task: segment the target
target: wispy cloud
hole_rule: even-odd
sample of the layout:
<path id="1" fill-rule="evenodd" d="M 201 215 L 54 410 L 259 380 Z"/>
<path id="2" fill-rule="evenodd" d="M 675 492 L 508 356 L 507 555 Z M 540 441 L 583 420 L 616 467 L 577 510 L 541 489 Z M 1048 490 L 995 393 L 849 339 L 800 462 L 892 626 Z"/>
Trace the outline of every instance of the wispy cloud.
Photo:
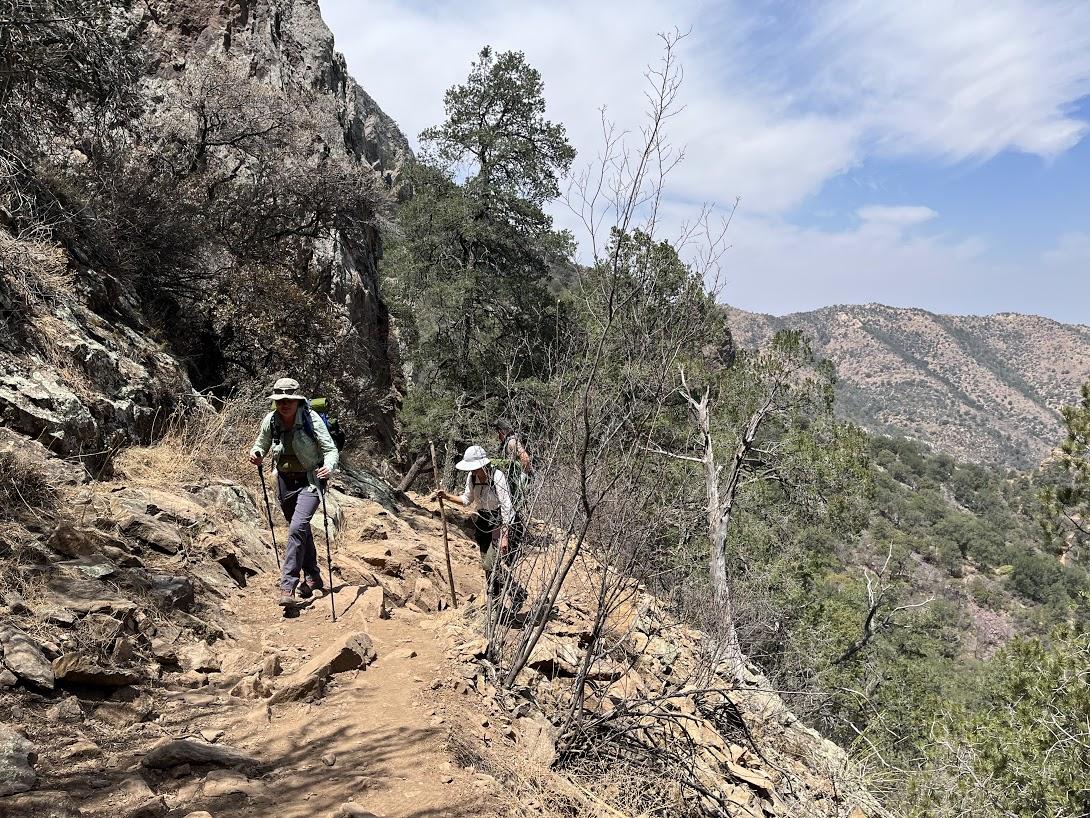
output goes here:
<path id="1" fill-rule="evenodd" d="M 904 228 L 925 223 L 938 217 L 938 213 L 929 207 L 923 206 L 902 206 L 870 205 L 856 210 L 857 216 L 865 223 L 888 225 L 900 228 Z"/>
<path id="2" fill-rule="evenodd" d="M 1090 5 L 1082 0 L 1026 1 L 963 0 L 957 3 L 927 1 L 897 4 L 841 0 L 818 5 L 806 41 L 814 79 L 808 86 L 824 103 L 849 112 L 874 139 L 878 149 L 938 156 L 951 160 L 986 159 L 1010 148 L 1049 158 L 1072 147 L 1086 133 L 1087 123 L 1070 115 L 1072 102 L 1090 93 Z"/>
<path id="3" fill-rule="evenodd" d="M 1090 234 L 1082 232 L 1072 232 L 1061 235 L 1055 246 L 1046 251 L 1042 255 L 1042 261 L 1046 266 L 1064 269 L 1077 269 L 1081 277 L 1090 277 Z"/>
<path id="4" fill-rule="evenodd" d="M 852 299 L 848 283 L 861 285 L 866 298 L 894 301 L 921 291 L 903 286 L 904 277 L 927 278 L 941 292 L 988 278 L 979 238 L 942 234 L 942 220 L 927 201 L 907 206 L 876 203 L 855 212 L 861 223 L 838 232 L 809 232 L 787 220 L 829 181 L 886 158 L 907 157 L 934 165 L 985 161 L 1008 150 L 1052 158 L 1082 140 L 1089 125 L 1075 113 L 1077 100 L 1090 94 L 1090 2 L 1079 0 L 965 0 L 956 4 L 938 0 L 896 4 L 859 0 L 830 0 L 801 4 L 764 0 L 633 0 L 431 3 L 372 0 L 362 6 L 357 0 L 322 0 L 322 7 L 354 74 L 411 137 L 442 118 L 442 91 L 463 78 L 480 45 L 523 50 L 544 77 L 550 116 L 565 123 L 583 162 L 600 150 L 599 108 L 624 128 L 637 129 L 641 120 L 643 70 L 659 57 L 658 31 L 691 30 L 682 47 L 685 111 L 670 123 L 672 141 L 685 147 L 686 159 L 670 179 L 667 195 L 674 211 L 742 196 L 741 219 L 735 222 L 730 263 L 777 271 L 766 282 L 781 281 L 799 297 Z M 832 290 L 809 286 L 823 277 L 846 284 Z M 747 289 L 739 284 L 727 297 L 745 301 Z M 867 271 L 852 278 L 843 268 Z"/>

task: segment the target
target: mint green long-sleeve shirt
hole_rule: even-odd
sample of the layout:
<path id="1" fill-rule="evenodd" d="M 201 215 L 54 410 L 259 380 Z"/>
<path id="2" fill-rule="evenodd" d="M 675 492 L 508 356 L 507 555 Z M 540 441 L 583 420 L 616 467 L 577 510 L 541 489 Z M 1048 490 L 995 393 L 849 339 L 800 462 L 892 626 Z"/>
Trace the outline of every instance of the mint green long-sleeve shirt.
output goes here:
<path id="1" fill-rule="evenodd" d="M 292 447 L 294 454 L 307 470 L 308 481 L 313 488 L 317 488 L 319 482 L 314 470 L 323 465 L 331 471 L 337 467 L 339 460 L 339 453 L 321 416 L 316 412 L 300 407 L 298 412 L 309 411 L 314 437 L 307 434 L 301 418 L 298 414 L 292 430 Z M 274 443 L 272 433 L 276 412 L 269 412 L 263 420 L 251 451 L 263 457 L 270 454 L 278 464 L 284 448 L 282 441 Z"/>

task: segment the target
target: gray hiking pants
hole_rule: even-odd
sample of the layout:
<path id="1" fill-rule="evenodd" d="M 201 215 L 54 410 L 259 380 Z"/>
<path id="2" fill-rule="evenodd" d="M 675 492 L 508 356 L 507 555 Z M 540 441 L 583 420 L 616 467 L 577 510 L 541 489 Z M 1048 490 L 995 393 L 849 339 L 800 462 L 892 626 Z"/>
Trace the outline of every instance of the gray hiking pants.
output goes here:
<path id="1" fill-rule="evenodd" d="M 281 591 L 289 594 L 294 592 L 301 571 L 307 579 L 322 583 L 317 558 L 317 553 L 310 521 L 321 503 L 318 493 L 310 488 L 305 475 L 300 478 L 278 473 L 278 497 L 282 511 L 289 523 L 289 531 L 282 568 Z"/>

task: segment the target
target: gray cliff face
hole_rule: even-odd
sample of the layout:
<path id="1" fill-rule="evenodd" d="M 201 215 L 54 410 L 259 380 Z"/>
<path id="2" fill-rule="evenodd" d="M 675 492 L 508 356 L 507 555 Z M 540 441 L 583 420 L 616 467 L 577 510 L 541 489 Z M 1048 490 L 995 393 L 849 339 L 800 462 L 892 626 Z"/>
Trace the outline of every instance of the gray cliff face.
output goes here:
<path id="1" fill-rule="evenodd" d="M 0 291 L 0 314 L 8 331 L 0 341 L 0 425 L 40 441 L 61 456 L 82 461 L 94 474 L 116 449 L 158 436 L 177 406 L 195 400 L 195 390 L 222 384 L 221 373 L 199 361 L 180 362 L 152 329 L 132 289 L 75 255 L 67 257 L 52 245 L 23 241 L 0 224 L 0 261 L 37 253 L 55 269 L 56 293 L 34 307 Z M 315 0 L 151 0 L 129 6 L 133 41 L 150 56 L 141 91 L 149 122 L 171 117 L 186 72 L 209 58 L 229 61 L 254 80 L 280 90 L 312 89 L 322 100 L 316 124 L 320 134 L 309 155 L 298 157 L 303 166 L 318 153 L 353 157 L 373 167 L 391 189 L 411 151 L 400 130 L 348 73 Z M 312 280 L 331 295 L 342 337 L 350 337 L 360 353 L 351 371 L 330 373 L 346 396 L 395 394 L 399 378 L 388 314 L 380 296 L 377 269 L 382 249 L 378 229 L 370 228 L 363 239 L 350 244 L 334 233 L 314 239 L 311 261 Z M 392 438 L 391 409 L 374 409 L 375 399 L 359 397 L 352 409 L 382 448 L 389 448 Z M 217 327 L 213 319 L 207 342 L 210 361 L 216 358 L 217 346 L 230 337 L 231 327 Z"/>
<path id="2" fill-rule="evenodd" d="M 411 154 L 407 140 L 395 124 L 349 74 L 343 56 L 334 50 L 333 36 L 322 19 L 317 0 L 248 0 L 220 2 L 213 0 L 149 0 L 136 26 L 141 39 L 155 56 L 151 68 L 158 85 L 179 79 L 188 67 L 208 57 L 228 58 L 246 66 L 251 77 L 277 88 L 305 87 L 333 97 L 336 102 L 336 120 L 322 123 L 330 150 L 344 150 L 393 176 Z"/>
<path id="3" fill-rule="evenodd" d="M 312 90 L 331 102 L 317 113 L 322 140 L 313 150 L 351 156 L 372 166 L 392 190 L 403 165 L 411 156 L 410 145 L 397 126 L 349 74 L 343 55 L 334 50 L 334 38 L 322 18 L 317 0 L 243 0 L 234 2 L 150 0 L 137 26 L 141 39 L 155 58 L 147 86 L 150 100 L 162 95 L 168 110 L 172 87 L 191 68 L 212 57 L 241 65 L 250 78 L 286 92 L 301 88 Z M 396 391 L 399 375 L 388 312 L 380 296 L 377 265 L 382 253 L 381 236 L 372 228 L 363 244 L 350 245 L 331 235 L 315 240 L 312 267 L 335 301 L 345 307 L 344 332 L 359 338 L 366 352 L 355 393 L 386 395 Z M 385 449 L 392 444 L 392 422 L 389 410 L 370 410 L 362 419 Z M 311 157 L 299 156 L 302 165 Z M 351 373 L 337 373 L 341 380 Z"/>

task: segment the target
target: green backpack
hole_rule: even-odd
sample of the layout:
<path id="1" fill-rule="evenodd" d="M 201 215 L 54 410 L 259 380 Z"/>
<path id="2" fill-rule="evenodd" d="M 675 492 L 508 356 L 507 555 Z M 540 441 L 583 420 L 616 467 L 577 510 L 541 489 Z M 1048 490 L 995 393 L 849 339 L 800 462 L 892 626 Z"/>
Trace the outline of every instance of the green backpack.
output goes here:
<path id="1" fill-rule="evenodd" d="M 523 466 L 517 455 L 513 457 L 507 456 L 508 443 L 513 439 L 525 450 L 529 452 L 518 435 L 511 434 L 502 442 L 500 451 L 501 457 L 496 458 L 491 461 L 493 467 L 503 472 L 507 480 L 511 493 L 513 503 L 517 508 L 525 503 L 530 481 L 529 475 L 523 470 Z"/>
<path id="2" fill-rule="evenodd" d="M 346 442 L 346 436 L 338 420 L 329 416 L 329 402 L 327 398 L 323 397 L 315 397 L 309 401 L 309 407 L 320 415 L 328 430 L 332 439 L 338 450 L 343 450 Z"/>

